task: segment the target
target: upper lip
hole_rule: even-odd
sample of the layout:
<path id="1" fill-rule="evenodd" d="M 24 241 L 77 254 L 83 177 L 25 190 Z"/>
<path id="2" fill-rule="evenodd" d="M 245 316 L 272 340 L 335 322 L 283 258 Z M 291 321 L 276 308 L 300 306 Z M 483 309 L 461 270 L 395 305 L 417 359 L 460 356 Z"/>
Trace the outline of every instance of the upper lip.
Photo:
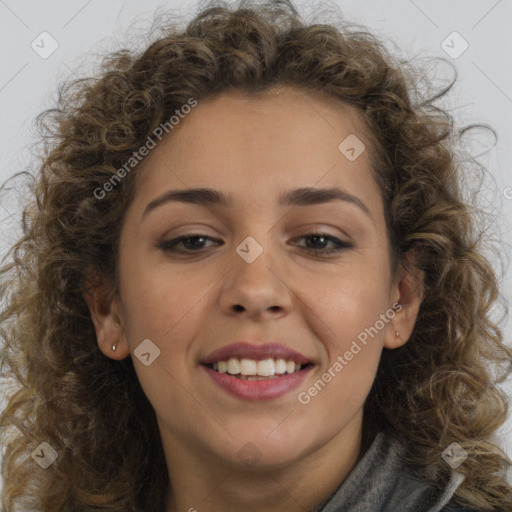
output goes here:
<path id="1" fill-rule="evenodd" d="M 289 361 L 293 361 L 299 364 L 306 364 L 311 362 L 306 356 L 284 345 L 276 343 L 271 343 L 255 344 L 244 341 L 240 341 L 220 348 L 214 351 L 201 360 L 201 364 L 209 364 L 221 361 L 226 361 L 232 358 L 236 358 L 240 359 L 245 358 L 259 361 L 264 359 L 273 358 L 277 359 L 281 358 Z"/>

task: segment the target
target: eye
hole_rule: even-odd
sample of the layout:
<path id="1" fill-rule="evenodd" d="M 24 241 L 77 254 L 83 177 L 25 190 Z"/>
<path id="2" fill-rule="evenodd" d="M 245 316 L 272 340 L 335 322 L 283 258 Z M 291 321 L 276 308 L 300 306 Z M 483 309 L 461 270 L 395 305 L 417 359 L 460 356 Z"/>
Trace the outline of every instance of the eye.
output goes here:
<path id="1" fill-rule="evenodd" d="M 187 234 L 177 238 L 158 243 L 158 248 L 166 252 L 181 254 L 189 254 L 198 253 L 204 250 L 206 246 L 205 244 L 207 240 L 218 242 L 222 245 L 222 241 L 216 240 L 204 234 Z M 321 255 L 334 254 L 353 247 L 351 244 L 344 242 L 333 236 L 325 233 L 309 233 L 299 237 L 295 240 L 307 239 L 305 249 L 310 252 Z M 325 246 L 329 243 L 333 245 L 330 248 Z"/>
<path id="2" fill-rule="evenodd" d="M 334 254 L 353 247 L 351 244 L 344 242 L 333 236 L 325 233 L 309 233 L 297 238 L 298 239 L 306 239 L 311 241 L 306 244 L 306 249 L 312 252 L 321 254 Z M 334 247 L 328 248 L 324 246 L 329 243 L 334 244 Z"/>
<path id="3" fill-rule="evenodd" d="M 188 234 L 180 237 L 162 242 L 158 244 L 158 248 L 159 248 L 166 252 L 179 253 L 186 253 L 197 252 L 203 249 L 205 240 L 215 240 L 207 235 L 199 234 Z M 185 250 L 178 248 L 181 243 Z"/>

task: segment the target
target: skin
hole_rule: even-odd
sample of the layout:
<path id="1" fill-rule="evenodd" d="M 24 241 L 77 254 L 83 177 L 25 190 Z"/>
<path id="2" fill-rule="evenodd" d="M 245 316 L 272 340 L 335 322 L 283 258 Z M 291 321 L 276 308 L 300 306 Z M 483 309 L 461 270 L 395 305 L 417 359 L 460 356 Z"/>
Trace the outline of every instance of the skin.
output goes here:
<path id="1" fill-rule="evenodd" d="M 373 382 L 383 348 L 394 349 L 408 342 L 421 303 L 422 273 L 408 274 L 401 265 L 392 276 L 382 199 L 370 167 L 370 144 L 365 127 L 354 107 L 318 95 L 283 87 L 254 98 L 232 91 L 199 103 L 148 156 L 138 176 L 136 193 L 123 222 L 120 245 L 120 293 L 109 300 L 109 282 L 87 297 L 100 348 L 108 358 L 120 359 L 132 355 L 138 378 L 157 415 L 173 492 L 169 493 L 166 511 L 300 511 L 313 509 L 334 493 L 358 461 L 361 438 L 363 405 Z M 306 355 L 315 365 L 300 387 L 279 398 L 262 402 L 249 402 L 229 395 L 210 380 L 197 362 L 207 354 L 234 341 L 257 339 L 282 343 Z M 396 301 L 404 307 L 306 406 L 296 396 L 313 385 L 348 349 L 359 333 L 373 325 Z M 355 196 L 368 208 L 368 214 L 351 202 L 334 201 L 308 206 L 282 207 L 277 204 L 278 195 L 293 188 L 335 186 Z M 208 187 L 233 195 L 233 207 L 168 202 L 142 216 L 147 205 L 166 190 Z M 211 238 L 181 248 L 190 252 L 187 256 L 164 251 L 157 244 L 186 234 L 202 234 Z M 353 245 L 331 256 L 318 256 L 319 249 L 336 245 L 303 237 L 316 230 Z M 338 144 L 353 132 L 367 147 L 353 163 L 338 150 Z M 250 265 L 236 253 L 236 247 L 249 235 L 263 247 L 263 253 Z M 150 339 L 160 350 L 160 356 L 148 367 L 132 354 L 143 339 Z M 248 442 L 256 446 L 259 459 L 251 466 L 241 461 L 237 454 Z"/>

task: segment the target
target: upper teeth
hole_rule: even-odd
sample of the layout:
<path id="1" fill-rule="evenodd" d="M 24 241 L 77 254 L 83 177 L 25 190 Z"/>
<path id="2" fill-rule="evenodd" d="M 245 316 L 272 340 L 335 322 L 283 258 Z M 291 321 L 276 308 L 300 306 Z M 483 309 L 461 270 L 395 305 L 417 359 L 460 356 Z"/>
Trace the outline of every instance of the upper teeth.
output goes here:
<path id="1" fill-rule="evenodd" d="M 219 361 L 213 364 L 213 369 L 221 373 L 228 373 L 232 375 L 238 375 L 236 374 L 247 375 L 272 376 L 277 374 L 292 373 L 301 370 L 301 364 L 283 359 L 276 359 L 270 358 L 258 361 L 245 358 L 240 359 L 236 358 L 231 358 L 226 361 Z"/>

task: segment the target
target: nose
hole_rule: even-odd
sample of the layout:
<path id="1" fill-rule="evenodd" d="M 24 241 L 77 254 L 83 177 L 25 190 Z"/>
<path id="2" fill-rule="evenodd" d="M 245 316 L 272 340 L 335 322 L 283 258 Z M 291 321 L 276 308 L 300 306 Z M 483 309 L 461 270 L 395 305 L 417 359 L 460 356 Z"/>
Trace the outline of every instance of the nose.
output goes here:
<path id="1" fill-rule="evenodd" d="M 221 291 L 220 301 L 221 311 L 230 316 L 246 317 L 254 320 L 277 319 L 287 315 L 291 310 L 293 294 L 286 282 L 286 278 L 281 267 L 277 265 L 275 260 L 269 257 L 270 249 L 264 248 L 263 252 L 253 261 L 249 263 L 237 253 L 234 254 L 232 269 L 227 275 Z"/>

